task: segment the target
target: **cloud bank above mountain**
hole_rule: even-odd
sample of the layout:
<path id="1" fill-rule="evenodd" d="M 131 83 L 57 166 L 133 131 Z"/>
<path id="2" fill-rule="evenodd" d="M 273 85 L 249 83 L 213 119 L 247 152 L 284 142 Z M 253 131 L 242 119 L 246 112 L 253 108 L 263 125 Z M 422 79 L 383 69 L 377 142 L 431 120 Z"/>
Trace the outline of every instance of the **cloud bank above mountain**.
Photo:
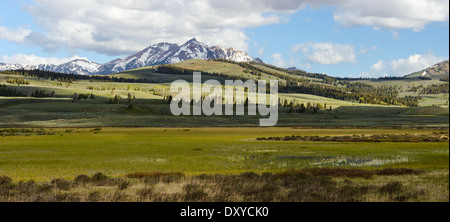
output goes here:
<path id="1" fill-rule="evenodd" d="M 415 31 L 421 31 L 428 23 L 436 21 L 448 21 L 449 13 L 447 0 L 399 0 L 394 2 L 387 0 L 385 4 L 379 1 L 359 0 L 349 0 L 339 1 L 321 0 L 315 1 L 309 0 L 255 1 L 239 1 L 235 0 L 227 1 L 202 0 L 192 1 L 113 0 L 109 1 L 99 0 L 33 0 L 31 4 L 23 5 L 33 17 L 34 22 L 42 31 L 33 31 L 26 27 L 15 28 L 0 27 L 0 38 L 23 44 L 28 44 L 42 47 L 49 52 L 56 52 L 62 48 L 66 48 L 72 51 L 85 50 L 111 56 L 128 54 L 139 50 L 149 45 L 159 42 L 175 42 L 180 44 L 189 39 L 195 37 L 209 45 L 218 45 L 224 47 L 233 47 L 239 50 L 248 50 L 248 38 L 244 32 L 245 28 L 256 27 L 287 22 L 290 14 L 309 6 L 315 8 L 323 5 L 334 7 L 334 20 L 343 27 L 368 26 L 378 29 L 393 31 L 400 29 L 411 29 Z M 390 5 L 387 9 L 385 5 Z"/>

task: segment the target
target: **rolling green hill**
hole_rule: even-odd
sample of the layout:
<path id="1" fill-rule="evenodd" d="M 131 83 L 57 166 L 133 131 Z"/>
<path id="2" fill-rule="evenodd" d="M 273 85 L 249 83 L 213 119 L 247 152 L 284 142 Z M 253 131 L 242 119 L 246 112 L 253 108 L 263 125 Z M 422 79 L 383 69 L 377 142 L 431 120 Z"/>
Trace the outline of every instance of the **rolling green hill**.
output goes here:
<path id="1" fill-rule="evenodd" d="M 290 71 L 264 64 L 243 64 L 221 61 L 189 60 L 169 66 L 156 66 L 137 69 L 106 76 L 82 76 L 38 71 L 26 71 L 0 72 L 0 82 L 4 95 L 0 95 L 0 113 L 3 117 L 0 123 L 1 127 L 88 127 L 111 126 L 254 126 L 258 124 L 259 116 L 213 116 L 185 117 L 173 116 L 170 112 L 168 101 L 170 83 L 177 79 L 192 81 L 192 70 L 198 70 L 204 72 L 201 80 L 217 79 L 221 82 L 226 79 L 280 79 L 279 91 L 280 101 L 278 126 L 358 126 L 395 126 L 399 127 L 410 126 L 448 126 L 448 86 L 437 80 L 404 79 L 394 80 L 365 80 L 351 81 L 339 80 L 324 75 L 307 73 L 302 71 Z M 307 109 L 303 114 L 299 110 L 300 104 L 307 104 L 327 106 L 318 110 Z M 14 90 L 23 93 L 15 95 L 7 93 Z M 46 94 L 42 97 L 37 96 L 36 92 Z M 122 98 L 114 101 L 115 97 Z"/>
<path id="2" fill-rule="evenodd" d="M 448 81 L 449 79 L 449 62 L 448 60 L 436 64 L 423 70 L 406 75 L 405 78 L 413 78 L 424 77 L 434 79 L 439 79 Z"/>

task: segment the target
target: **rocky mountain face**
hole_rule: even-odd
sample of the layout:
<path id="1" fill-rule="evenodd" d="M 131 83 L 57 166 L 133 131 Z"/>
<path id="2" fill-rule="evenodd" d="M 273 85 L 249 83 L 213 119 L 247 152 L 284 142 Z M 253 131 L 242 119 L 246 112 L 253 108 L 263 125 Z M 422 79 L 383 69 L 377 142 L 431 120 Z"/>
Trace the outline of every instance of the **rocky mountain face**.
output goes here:
<path id="1" fill-rule="evenodd" d="M 130 56 L 114 60 L 101 66 L 98 71 L 99 74 L 108 74 L 152 65 L 171 64 L 191 59 L 215 59 L 220 58 L 240 62 L 249 62 L 255 60 L 246 53 L 246 52 L 234 50 L 232 47 L 227 49 L 216 46 L 211 47 L 193 38 L 180 46 L 176 44 L 168 43 L 160 43 L 150 46 L 139 52 Z"/>
<path id="2" fill-rule="evenodd" d="M 148 47 L 132 55 L 125 57 L 116 59 L 104 64 L 100 64 L 84 59 L 78 59 L 59 65 L 44 64 L 40 65 L 30 65 L 10 64 L 0 63 L 0 70 L 17 69 L 42 69 L 57 72 L 81 74 L 81 75 L 96 74 L 109 74 L 128 70 L 147 66 L 165 64 L 170 64 L 191 59 L 218 59 L 218 58 L 230 60 L 238 62 L 249 62 L 253 61 L 258 62 L 263 62 L 258 59 L 254 59 L 245 52 L 236 50 L 232 48 L 222 48 L 218 46 L 209 47 L 209 46 L 193 38 L 180 46 L 176 44 L 168 43 L 159 43 Z"/>

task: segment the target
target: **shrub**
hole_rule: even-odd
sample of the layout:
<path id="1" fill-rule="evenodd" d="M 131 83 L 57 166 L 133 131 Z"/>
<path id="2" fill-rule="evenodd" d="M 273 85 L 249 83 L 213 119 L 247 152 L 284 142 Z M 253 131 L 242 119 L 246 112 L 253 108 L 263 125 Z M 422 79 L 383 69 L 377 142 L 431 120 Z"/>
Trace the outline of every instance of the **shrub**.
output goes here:
<path id="1" fill-rule="evenodd" d="M 97 173 L 93 175 L 91 179 L 92 182 L 100 182 L 104 181 L 108 179 L 108 177 L 102 173 Z"/>
<path id="2" fill-rule="evenodd" d="M 36 192 L 36 183 L 32 180 L 28 181 L 19 181 L 17 188 L 18 192 L 23 194 L 30 195 Z"/>
<path id="3" fill-rule="evenodd" d="M 259 175 L 254 172 L 245 172 L 240 175 L 242 179 L 247 180 L 253 180 L 259 178 Z"/>
<path id="4" fill-rule="evenodd" d="M 157 172 L 141 172 L 131 173 L 126 175 L 127 178 L 131 178 L 144 179 L 144 182 L 151 184 L 152 184 L 156 183 L 160 181 L 164 183 L 169 183 L 179 181 L 183 176 L 184 178 L 184 174 L 180 172 L 161 172 L 155 171 Z"/>
<path id="5" fill-rule="evenodd" d="M 413 169 L 405 168 L 384 168 L 386 169 L 377 170 L 376 173 L 378 175 L 388 176 L 389 175 L 416 175 L 421 174 L 425 172 L 424 170 Z"/>
<path id="6" fill-rule="evenodd" d="M 392 195 L 393 194 L 399 192 L 402 188 L 402 183 L 398 181 L 393 181 L 395 182 L 391 182 L 384 185 L 380 188 L 380 192 L 383 193 L 388 193 Z"/>
<path id="7" fill-rule="evenodd" d="M 51 185 L 52 184 L 57 188 L 61 190 L 69 190 L 71 185 L 72 184 L 68 181 L 63 179 L 55 179 L 51 181 Z"/>
<path id="8" fill-rule="evenodd" d="M 90 178 L 90 182 L 98 186 L 111 185 L 115 185 L 113 179 L 107 177 L 105 174 L 101 173 L 96 173 Z"/>
<path id="9" fill-rule="evenodd" d="M 76 177 L 74 180 L 76 183 L 83 184 L 87 183 L 91 180 L 90 179 L 87 175 L 82 174 L 77 176 Z"/>
<path id="10" fill-rule="evenodd" d="M 100 198 L 100 192 L 98 191 L 91 191 L 88 195 L 87 201 L 88 200 L 90 202 L 98 202 Z"/>
<path id="11" fill-rule="evenodd" d="M 183 177 L 184 175 L 184 173 L 178 172 L 162 172 L 156 171 L 154 172 L 140 172 L 130 173 L 125 176 L 128 178 L 138 178 L 140 179 L 148 177 L 157 177 L 166 176 Z"/>
<path id="12" fill-rule="evenodd" d="M 39 192 L 47 192 L 51 191 L 54 186 L 50 184 L 46 183 L 42 184 L 41 184 L 37 186 L 38 193 Z"/>
<path id="13" fill-rule="evenodd" d="M 139 201 L 148 200 L 153 194 L 153 188 L 151 187 L 145 187 L 147 188 L 142 188 L 136 191 L 136 195 L 138 196 Z"/>
<path id="14" fill-rule="evenodd" d="M 63 193 L 59 192 L 55 194 L 56 201 L 58 202 L 62 202 L 66 201 L 69 195 L 68 193 Z"/>
<path id="15" fill-rule="evenodd" d="M 67 197 L 66 196 L 66 201 L 71 202 L 79 202 L 81 201 L 81 197 L 79 193 L 69 193 Z"/>
<path id="16" fill-rule="evenodd" d="M 116 202 L 118 202 L 125 201 L 126 197 L 127 197 L 127 195 L 120 191 L 116 191 L 116 193 L 115 191 L 111 198 L 111 201 Z"/>
<path id="17" fill-rule="evenodd" d="M 200 185 L 196 184 L 186 184 L 183 188 L 184 193 L 185 191 L 184 200 L 187 201 L 205 201 L 208 196 L 208 194 L 204 191 L 204 187 Z"/>
<path id="18" fill-rule="evenodd" d="M 130 182 L 123 180 L 119 180 L 117 183 L 118 188 L 119 190 L 123 190 L 127 189 L 130 185 Z"/>
<path id="19" fill-rule="evenodd" d="M 354 177 L 371 178 L 374 174 L 374 172 L 370 170 L 355 169 L 335 168 L 315 168 L 310 170 L 314 176 L 322 176 L 343 177 Z"/>
<path id="20" fill-rule="evenodd" d="M 13 181 L 12 180 L 10 177 L 6 176 L 0 176 L 0 186 L 4 186 L 9 184 Z"/>

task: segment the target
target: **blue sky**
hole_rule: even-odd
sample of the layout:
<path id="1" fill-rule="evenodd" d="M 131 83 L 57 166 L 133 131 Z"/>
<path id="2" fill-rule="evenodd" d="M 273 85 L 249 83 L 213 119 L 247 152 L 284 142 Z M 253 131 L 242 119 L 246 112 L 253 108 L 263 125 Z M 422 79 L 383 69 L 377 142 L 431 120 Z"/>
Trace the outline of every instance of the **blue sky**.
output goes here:
<path id="1" fill-rule="evenodd" d="M 113 0 L 108 2 L 92 0 L 88 1 L 48 0 L 4 1 L 0 10 L 0 62 L 29 64 L 50 63 L 56 64 L 66 62 L 79 57 L 102 63 L 137 52 L 150 45 L 160 42 L 171 42 L 181 44 L 193 37 L 211 46 L 216 45 L 247 51 L 251 56 L 260 58 L 267 63 L 283 67 L 295 66 L 306 71 L 339 76 L 363 77 L 400 76 L 422 69 L 449 58 L 449 0 L 404 0 L 390 1 L 346 0 L 331 2 L 326 0 L 242 1 L 227 1 L 199 0 L 194 2 L 133 0 L 127 1 Z"/>

